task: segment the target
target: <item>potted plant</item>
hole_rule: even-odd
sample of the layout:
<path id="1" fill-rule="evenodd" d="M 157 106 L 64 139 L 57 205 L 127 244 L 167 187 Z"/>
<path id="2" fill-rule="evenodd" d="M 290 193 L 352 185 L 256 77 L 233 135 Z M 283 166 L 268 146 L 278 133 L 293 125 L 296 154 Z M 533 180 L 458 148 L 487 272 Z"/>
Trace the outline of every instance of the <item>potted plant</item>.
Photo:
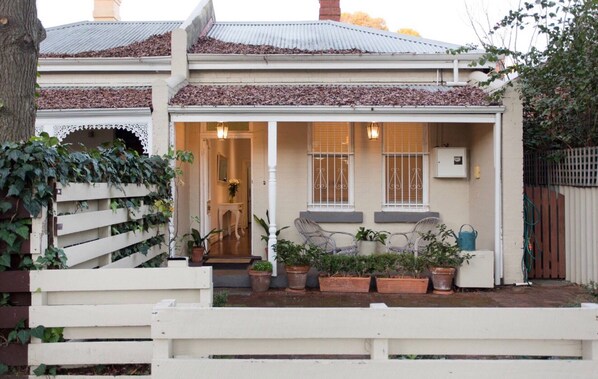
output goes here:
<path id="1" fill-rule="evenodd" d="M 428 266 L 427 260 L 422 256 L 417 256 L 414 254 L 407 252 L 399 254 L 392 253 L 382 254 L 375 256 L 376 264 L 376 279 L 377 289 L 379 293 L 415 293 L 419 294 L 426 293 L 430 279 L 424 274 Z"/>
<path id="2" fill-rule="evenodd" d="M 190 233 L 184 234 L 182 238 L 187 239 L 187 252 L 190 257 L 190 261 L 197 263 L 203 263 L 204 258 L 207 254 L 208 248 L 206 242 L 208 242 L 211 235 L 220 233 L 222 231 L 215 228 L 210 231 L 205 235 L 201 235 L 198 229 L 192 228 Z M 194 216 L 193 220 L 199 224 L 199 218 Z"/>
<path id="3" fill-rule="evenodd" d="M 355 237 L 358 242 L 359 246 L 358 250 L 360 255 L 371 255 L 377 251 L 380 245 L 384 246 L 389 233 L 384 231 L 377 232 L 371 229 L 367 229 L 361 226 L 356 233 Z"/>
<path id="4" fill-rule="evenodd" d="M 321 250 L 317 247 L 298 244 L 287 240 L 281 239 L 273 246 L 276 253 L 276 261 L 284 264 L 288 282 L 288 289 L 294 291 L 304 291 L 307 279 L 307 274 L 314 260 L 321 254 Z"/>
<path id="5" fill-rule="evenodd" d="M 472 255 L 467 253 L 462 253 L 456 241 L 454 232 L 448 228 L 444 223 L 437 226 L 438 232 L 429 231 L 421 236 L 427 243 L 423 256 L 430 268 L 434 289 L 434 293 L 441 294 L 449 294 L 453 293 L 453 282 L 457 268 L 461 266 L 464 262 L 468 262 Z"/>
<path id="6" fill-rule="evenodd" d="M 272 263 L 268 261 L 256 261 L 248 270 L 249 275 L 252 289 L 255 292 L 265 292 L 269 289 L 270 285 L 273 268 Z"/>
<path id="7" fill-rule="evenodd" d="M 338 255 L 326 254 L 319 257 L 314 264 L 320 273 L 319 278 L 320 291 L 325 292 L 369 292 L 371 276 L 375 268 L 374 261 L 376 256 L 346 255 Z"/>
<path id="8" fill-rule="evenodd" d="M 270 220 L 269 216 L 269 212 L 267 209 L 266 214 L 266 220 L 263 219 L 254 214 L 253 217 L 256 223 L 261 226 L 265 233 L 260 236 L 261 240 L 265 242 L 266 244 L 266 249 L 265 247 L 266 254 L 266 258 L 267 258 L 269 234 Z M 282 231 L 290 227 L 288 226 L 284 226 L 276 231 L 275 234 L 277 238 L 281 232 Z"/>

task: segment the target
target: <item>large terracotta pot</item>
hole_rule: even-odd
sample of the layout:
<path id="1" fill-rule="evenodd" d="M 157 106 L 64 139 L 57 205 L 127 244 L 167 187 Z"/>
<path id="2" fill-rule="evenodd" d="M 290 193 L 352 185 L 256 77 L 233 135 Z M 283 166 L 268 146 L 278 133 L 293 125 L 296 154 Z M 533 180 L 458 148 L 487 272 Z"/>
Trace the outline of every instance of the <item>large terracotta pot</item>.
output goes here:
<path id="1" fill-rule="evenodd" d="M 429 278 L 400 277 L 395 277 L 393 278 L 376 278 L 377 291 L 380 293 L 397 293 L 426 294 L 429 282 Z"/>
<path id="2" fill-rule="evenodd" d="M 456 270 L 455 268 L 437 267 L 431 267 L 430 271 L 432 275 L 432 280 L 435 294 L 453 294 L 453 280 L 455 276 Z"/>
<path id="3" fill-rule="evenodd" d="M 285 266 L 285 270 L 287 275 L 288 284 L 288 288 L 291 290 L 300 291 L 304 291 L 306 286 L 307 276 L 310 266 Z"/>
<path id="4" fill-rule="evenodd" d="M 320 292 L 352 292 L 365 293 L 369 292 L 371 277 L 332 277 L 320 276 L 319 278 Z"/>
<path id="5" fill-rule="evenodd" d="M 265 292 L 269 290 L 271 279 L 272 273 L 270 272 L 262 271 L 248 270 L 248 272 L 250 279 L 252 290 L 255 292 Z"/>

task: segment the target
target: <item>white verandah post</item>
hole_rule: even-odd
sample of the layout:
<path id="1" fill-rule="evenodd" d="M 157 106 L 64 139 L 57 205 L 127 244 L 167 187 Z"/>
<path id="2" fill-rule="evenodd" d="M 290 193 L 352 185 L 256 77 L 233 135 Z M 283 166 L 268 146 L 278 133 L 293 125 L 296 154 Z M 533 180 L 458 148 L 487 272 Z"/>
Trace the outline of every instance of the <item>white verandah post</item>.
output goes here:
<path id="1" fill-rule="evenodd" d="M 277 121 L 268 121 L 268 170 L 269 174 L 268 183 L 268 205 L 270 222 L 269 227 L 268 252 L 268 257 L 273 266 L 273 276 L 277 276 L 277 269 L 275 257 L 275 253 L 273 247 L 276 243 L 276 229 L 276 177 L 277 155 Z"/>

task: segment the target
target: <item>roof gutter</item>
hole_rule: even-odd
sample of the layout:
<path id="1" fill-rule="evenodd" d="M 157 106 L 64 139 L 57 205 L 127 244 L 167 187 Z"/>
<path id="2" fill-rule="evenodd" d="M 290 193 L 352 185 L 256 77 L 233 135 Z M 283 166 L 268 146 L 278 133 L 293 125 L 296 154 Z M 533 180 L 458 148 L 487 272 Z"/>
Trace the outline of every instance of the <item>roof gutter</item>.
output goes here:
<path id="1" fill-rule="evenodd" d="M 244 70 L 277 69 L 286 70 L 353 69 L 358 70 L 371 69 L 469 69 L 492 68 L 483 66 L 470 66 L 481 54 L 456 55 L 446 54 L 414 54 L 276 54 L 268 55 L 246 54 L 189 54 L 189 70 Z"/>
<path id="2" fill-rule="evenodd" d="M 171 56 L 164 56 L 160 57 L 121 57 L 99 58 L 40 58 L 38 72 L 100 72 L 123 71 L 130 72 L 134 71 L 143 72 L 155 72 L 159 71 L 166 72 L 170 72 L 171 68 Z"/>
<path id="3" fill-rule="evenodd" d="M 404 122 L 489 123 L 494 123 L 496 115 L 505 111 L 504 106 L 424 106 L 420 107 L 362 106 L 353 107 L 347 106 L 334 107 L 318 106 L 184 106 L 170 105 L 169 110 L 172 122 L 206 122 L 226 120 L 231 121 L 253 121 L 257 122 L 278 121 L 296 121 L 300 122 L 319 121 L 338 121 L 371 122 L 373 118 L 381 122 L 399 121 Z"/>
<path id="4" fill-rule="evenodd" d="M 144 117 L 152 115 L 149 107 L 144 108 L 97 108 L 75 109 L 47 109 L 37 110 L 36 117 L 39 118 L 50 119 L 54 118 L 56 119 L 69 118 L 92 117 L 121 117 L 125 116 L 130 117 Z"/>

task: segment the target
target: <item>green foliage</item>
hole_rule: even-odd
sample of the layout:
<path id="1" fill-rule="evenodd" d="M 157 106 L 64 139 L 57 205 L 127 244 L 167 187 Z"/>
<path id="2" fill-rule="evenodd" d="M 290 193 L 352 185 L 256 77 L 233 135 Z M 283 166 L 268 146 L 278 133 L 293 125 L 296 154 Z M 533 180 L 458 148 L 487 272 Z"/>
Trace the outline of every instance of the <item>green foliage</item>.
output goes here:
<path id="1" fill-rule="evenodd" d="M 194 247 L 201 247 L 206 248 L 206 243 L 209 239 L 211 235 L 217 234 L 221 232 L 222 230 L 214 228 L 204 235 L 201 235 L 200 230 L 192 228 L 190 233 L 183 235 L 182 239 L 187 241 L 187 251 L 190 256 Z M 191 218 L 200 225 L 200 219 L 196 216 Z"/>
<path id="2" fill-rule="evenodd" d="M 214 294 L 213 301 L 213 307 L 225 307 L 228 301 L 228 292 L 226 291 L 222 291 Z"/>
<path id="3" fill-rule="evenodd" d="M 270 223 L 269 212 L 267 209 L 266 214 L 266 220 L 263 219 L 254 214 L 253 217 L 256 223 L 260 225 L 264 231 L 264 234 L 261 235 L 261 240 L 267 243 L 268 243 L 269 237 L 269 229 Z M 284 226 L 276 231 L 275 234 L 277 238 L 281 232 L 282 231 L 290 227 L 288 226 Z"/>
<path id="4" fill-rule="evenodd" d="M 104 145 L 97 149 L 69 153 L 66 145 L 61 145 L 56 138 L 43 133 L 40 137 L 34 137 L 27 142 L 17 143 L 7 143 L 0 145 L 0 190 L 4 190 L 7 196 L 15 198 L 33 215 L 38 215 L 43 206 L 51 209 L 51 202 L 54 196 L 54 185 L 58 182 L 65 184 L 72 182 L 90 183 L 95 182 L 107 182 L 120 188 L 124 183 L 153 186 L 157 189 L 146 198 L 121 199 L 111 202 L 111 209 L 126 208 L 132 217 L 142 204 L 152 204 L 152 214 L 144 216 L 141 220 L 134 220 L 112 227 L 112 233 L 118 234 L 130 231 L 146 231 L 154 226 L 167 223 L 172 215 L 171 183 L 181 172 L 180 164 L 194 161 L 191 152 L 171 151 L 165 156 L 139 156 L 137 152 L 127 149 L 122 141 L 117 141 L 110 145 Z M 7 249 L 0 254 L 0 272 L 11 267 L 11 252 L 19 252 L 23 241 L 29 237 L 30 229 L 30 220 L 13 218 L 0 223 L 0 242 L 6 243 Z M 20 269 L 65 267 L 63 260 L 64 256 L 60 251 L 50 249 L 35 265 L 28 259 L 21 260 Z M 139 251 L 146 254 L 151 247 L 164 242 L 162 237 L 156 237 L 136 245 L 130 246 L 113 254 L 113 259 L 117 260 Z M 13 210 L 9 202 L 0 200 L 0 212 L 6 214 Z M 77 206 L 78 210 L 87 208 L 86 202 L 80 202 Z"/>
<path id="5" fill-rule="evenodd" d="M 471 254 L 461 252 L 456 240 L 455 233 L 444 224 L 437 225 L 438 232 L 430 231 L 422 235 L 423 240 L 427 241 L 427 245 L 425 251 L 422 255 L 429 267 L 459 267 L 465 262 L 469 262 Z"/>
<path id="6" fill-rule="evenodd" d="M 0 307 L 9 306 L 11 305 L 10 300 L 10 293 L 0 293 Z"/>
<path id="7" fill-rule="evenodd" d="M 42 376 L 47 375 L 52 376 L 56 376 L 57 372 L 57 371 L 56 367 L 52 366 L 48 366 L 44 364 L 40 364 L 37 368 L 33 370 L 33 373 L 37 376 Z"/>
<path id="8" fill-rule="evenodd" d="M 352 276 L 365 277 L 370 276 L 378 269 L 377 259 L 376 255 L 365 256 L 351 255 L 343 255 L 323 254 L 313 263 L 320 273 L 329 276 Z"/>
<path id="9" fill-rule="evenodd" d="M 422 256 L 417 256 L 414 254 L 406 252 L 398 254 L 394 253 L 377 254 L 373 256 L 375 271 L 378 275 L 388 277 L 399 275 L 399 276 L 422 277 L 423 273 L 428 267 L 428 261 Z"/>
<path id="10" fill-rule="evenodd" d="M 383 231 L 378 232 L 371 229 L 367 229 L 361 226 L 355 236 L 358 241 L 375 241 L 384 244 L 390 233 Z"/>
<path id="11" fill-rule="evenodd" d="M 287 266 L 311 266 L 323 253 L 322 249 L 312 246 L 307 246 L 282 239 L 277 241 L 276 245 L 274 245 L 274 250 L 276 253 L 276 260 Z"/>
<path id="12" fill-rule="evenodd" d="M 9 367 L 6 364 L 0 363 L 0 375 L 4 375 L 5 374 L 9 371 Z"/>
<path id="13" fill-rule="evenodd" d="M 592 297 L 597 301 L 598 301 L 598 283 L 594 281 L 590 281 L 589 284 L 585 285 L 585 288 Z"/>
<path id="14" fill-rule="evenodd" d="M 38 269 L 63 269 L 68 268 L 67 262 L 67 258 L 65 254 L 63 249 L 51 246 L 45 250 L 44 255 L 40 256 L 37 260 L 35 266 Z"/>
<path id="15" fill-rule="evenodd" d="M 273 266 L 271 262 L 267 261 L 255 261 L 251 267 L 251 270 L 257 271 L 268 272 L 272 272 L 273 270 Z"/>
<path id="16" fill-rule="evenodd" d="M 486 52 L 477 63 L 482 64 L 501 61 L 511 62 L 502 69 L 492 73 L 490 78 L 486 84 L 517 73 L 521 82 L 520 90 L 524 105 L 524 144 L 527 150 L 550 150 L 598 145 L 598 73 L 596 69 L 598 52 L 598 2 L 591 0 L 537 0 L 522 2 L 520 8 L 509 12 L 490 32 L 491 35 L 510 30 L 516 32 L 521 29 L 534 27 L 539 40 L 547 40 L 546 48 L 540 49 L 532 46 L 527 52 L 522 52 L 506 47 L 483 42 Z M 457 53 L 472 49 L 468 47 L 452 52 Z"/>

